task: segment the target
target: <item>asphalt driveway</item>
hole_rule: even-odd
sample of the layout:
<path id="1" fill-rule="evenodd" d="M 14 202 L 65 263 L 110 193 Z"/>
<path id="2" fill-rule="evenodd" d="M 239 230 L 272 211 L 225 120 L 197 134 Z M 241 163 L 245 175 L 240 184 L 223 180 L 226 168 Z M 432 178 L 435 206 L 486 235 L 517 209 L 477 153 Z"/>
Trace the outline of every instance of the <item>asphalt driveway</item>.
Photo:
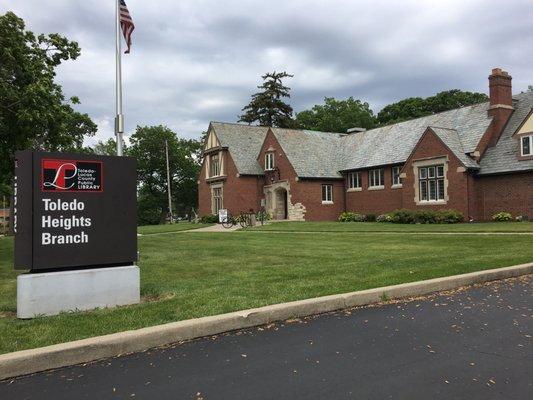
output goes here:
<path id="1" fill-rule="evenodd" d="M 167 399 L 448 399 L 533 399 L 533 275 L 414 300 L 362 308 L 267 326 L 189 342 L 174 346 L 11 380 L 0 382 L 0 399 Z"/>

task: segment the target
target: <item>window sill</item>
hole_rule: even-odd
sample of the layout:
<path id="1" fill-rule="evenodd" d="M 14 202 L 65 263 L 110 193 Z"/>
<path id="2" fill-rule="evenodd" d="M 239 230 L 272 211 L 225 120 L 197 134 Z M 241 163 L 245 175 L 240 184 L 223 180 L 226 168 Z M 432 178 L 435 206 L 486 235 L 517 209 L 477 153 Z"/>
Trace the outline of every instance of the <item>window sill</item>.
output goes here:
<path id="1" fill-rule="evenodd" d="M 395 184 L 391 186 L 391 189 L 398 189 L 403 188 L 403 185 L 401 184 Z"/>
<path id="2" fill-rule="evenodd" d="M 443 205 L 447 204 L 447 201 L 443 200 L 440 200 L 436 201 L 417 201 L 416 204 L 419 205 Z"/>
<path id="3" fill-rule="evenodd" d="M 372 186 L 368 187 L 369 192 L 370 191 L 377 190 L 382 190 L 386 188 L 382 185 L 383 186 Z"/>
<path id="4" fill-rule="evenodd" d="M 330 205 L 334 204 L 333 201 L 322 201 L 322 204 L 325 205 Z"/>
<path id="5" fill-rule="evenodd" d="M 362 188 L 360 187 L 356 187 L 358 188 L 351 188 L 347 189 L 347 192 L 358 192 L 362 191 Z"/>

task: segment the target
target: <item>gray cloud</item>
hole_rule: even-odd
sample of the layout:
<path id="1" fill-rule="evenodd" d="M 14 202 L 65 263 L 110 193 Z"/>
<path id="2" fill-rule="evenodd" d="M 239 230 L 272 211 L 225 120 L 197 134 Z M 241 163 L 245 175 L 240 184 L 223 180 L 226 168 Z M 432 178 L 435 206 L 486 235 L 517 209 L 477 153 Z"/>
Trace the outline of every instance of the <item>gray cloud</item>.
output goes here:
<path id="1" fill-rule="evenodd" d="M 514 76 L 514 91 L 519 92 L 532 83 L 533 31 L 530 26 L 533 10 L 529 1 L 442 1 L 405 0 L 401 2 L 379 1 L 308 1 L 301 0 L 260 2 L 255 0 L 243 1 L 158 1 L 128 0 L 128 6 L 135 22 L 132 53 L 123 57 L 124 105 L 127 132 L 131 133 L 136 125 L 166 124 L 184 137 L 198 137 L 211 120 L 234 121 L 259 83 L 259 75 L 272 70 L 286 70 L 296 76 L 286 83 L 293 88 L 291 102 L 296 112 L 321 102 L 324 96 L 343 98 L 351 96 L 367 101 L 377 110 L 388 103 L 410 96 L 428 96 L 442 90 L 456 88 L 486 92 L 489 70 L 497 66 L 505 68 Z M 26 20 L 29 29 L 41 33 L 59 32 L 80 43 L 82 54 L 79 60 L 62 65 L 57 76 L 67 95 L 78 95 L 82 102 L 80 110 L 88 113 L 99 125 L 98 139 L 111 138 L 114 114 L 114 10 L 112 1 L 24 0 L 9 0 L 0 6 L 0 11 L 12 10 Z"/>

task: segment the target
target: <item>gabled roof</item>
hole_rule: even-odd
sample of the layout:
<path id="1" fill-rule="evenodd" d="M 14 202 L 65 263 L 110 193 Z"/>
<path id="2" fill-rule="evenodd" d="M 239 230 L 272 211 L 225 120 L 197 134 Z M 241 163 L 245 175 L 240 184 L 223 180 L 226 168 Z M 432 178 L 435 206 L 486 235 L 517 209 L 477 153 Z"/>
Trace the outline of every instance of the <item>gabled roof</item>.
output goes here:
<path id="1" fill-rule="evenodd" d="M 257 158 L 269 128 L 265 127 L 247 125 L 230 123 L 212 122 L 210 125 L 215 132 L 222 147 L 227 147 L 236 166 L 238 173 L 242 175 L 263 175 L 264 171 L 257 161 Z"/>
<path id="2" fill-rule="evenodd" d="M 343 146 L 345 153 L 345 162 L 341 169 L 346 170 L 367 168 L 390 164 L 399 164 L 405 162 L 427 128 L 431 126 L 455 130 L 458 139 L 462 146 L 462 152 L 456 154 L 457 158 L 464 159 L 465 154 L 474 151 L 479 141 L 487 129 L 491 121 L 487 114 L 489 103 L 487 102 L 456 109 L 432 115 L 345 136 Z M 460 145 L 450 149 L 454 152 L 460 150 Z"/>
<path id="3" fill-rule="evenodd" d="M 305 130 L 298 130 L 275 128 L 271 128 L 272 131 L 292 165 L 297 175 L 302 178 L 338 178 L 342 177 L 339 171 L 339 156 L 343 156 L 340 152 L 342 134 Z"/>
<path id="4" fill-rule="evenodd" d="M 475 160 L 474 160 L 465 153 L 463 145 L 461 141 L 458 133 L 455 129 L 451 129 L 436 127 L 429 127 L 442 141 L 454 154 L 465 167 L 474 169 L 478 169 L 479 167 Z"/>
<path id="5" fill-rule="evenodd" d="M 498 143 L 493 147 L 489 147 L 482 158 L 480 164 L 481 167 L 480 174 L 490 174 L 520 171 L 533 170 L 533 160 L 518 160 L 519 145 L 517 138 L 513 137 L 514 133 L 518 130 L 524 120 L 529 114 L 533 106 L 533 91 L 530 90 L 515 96 L 513 105 L 515 109 L 503 131 Z"/>
<path id="6" fill-rule="evenodd" d="M 489 106 L 488 102 L 460 108 L 424 117 L 349 135 L 337 133 L 284 129 L 228 123 L 212 122 L 211 126 L 214 130 L 222 147 L 228 148 L 240 174 L 247 175 L 263 175 L 264 171 L 257 160 L 260 150 L 270 128 L 300 178 L 341 178 L 341 171 L 361 169 L 404 163 L 426 130 L 430 127 L 436 134 L 467 168 L 478 169 L 481 174 L 487 174 L 526 170 L 533 170 L 533 160 L 518 161 L 517 157 L 519 149 L 517 141 L 512 136 L 529 113 L 533 107 L 533 90 L 514 97 L 514 111 L 497 145 L 488 149 L 479 164 L 467 154 L 474 152 L 480 140 L 488 128 L 492 120 L 487 113 Z"/>

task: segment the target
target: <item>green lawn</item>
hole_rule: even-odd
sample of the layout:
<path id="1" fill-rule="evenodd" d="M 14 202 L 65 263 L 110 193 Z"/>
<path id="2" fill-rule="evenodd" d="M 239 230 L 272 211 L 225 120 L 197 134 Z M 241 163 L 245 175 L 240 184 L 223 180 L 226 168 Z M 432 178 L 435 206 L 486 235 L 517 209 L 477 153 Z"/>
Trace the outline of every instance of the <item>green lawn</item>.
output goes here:
<path id="1" fill-rule="evenodd" d="M 168 233 L 201 228 L 213 225 L 214 224 L 207 224 L 184 222 L 179 222 L 179 223 L 159 225 L 152 225 L 142 226 L 138 227 L 138 233 L 145 235 L 160 233 Z"/>
<path id="2" fill-rule="evenodd" d="M 185 235 L 149 235 L 139 237 L 141 277 L 143 303 L 139 305 L 79 313 L 70 313 L 24 321 L 16 319 L 16 274 L 12 268 L 13 238 L 0 238 L 0 353 L 8 352 L 196 317 L 211 315 L 283 302 L 468 272 L 533 261 L 533 247 L 529 235 L 382 235 L 378 233 L 317 234 L 267 232 L 260 234 L 254 232 L 210 233 L 191 232 Z M 343 224 L 331 225 L 345 229 Z"/>
<path id="3" fill-rule="evenodd" d="M 357 232 L 361 233 L 368 232 L 462 232 L 468 233 L 475 232 L 529 232 L 533 233 L 533 222 L 497 222 L 475 223 L 443 224 L 401 224 L 369 222 L 275 222 L 267 225 L 247 229 L 259 230 L 289 232 Z"/>

